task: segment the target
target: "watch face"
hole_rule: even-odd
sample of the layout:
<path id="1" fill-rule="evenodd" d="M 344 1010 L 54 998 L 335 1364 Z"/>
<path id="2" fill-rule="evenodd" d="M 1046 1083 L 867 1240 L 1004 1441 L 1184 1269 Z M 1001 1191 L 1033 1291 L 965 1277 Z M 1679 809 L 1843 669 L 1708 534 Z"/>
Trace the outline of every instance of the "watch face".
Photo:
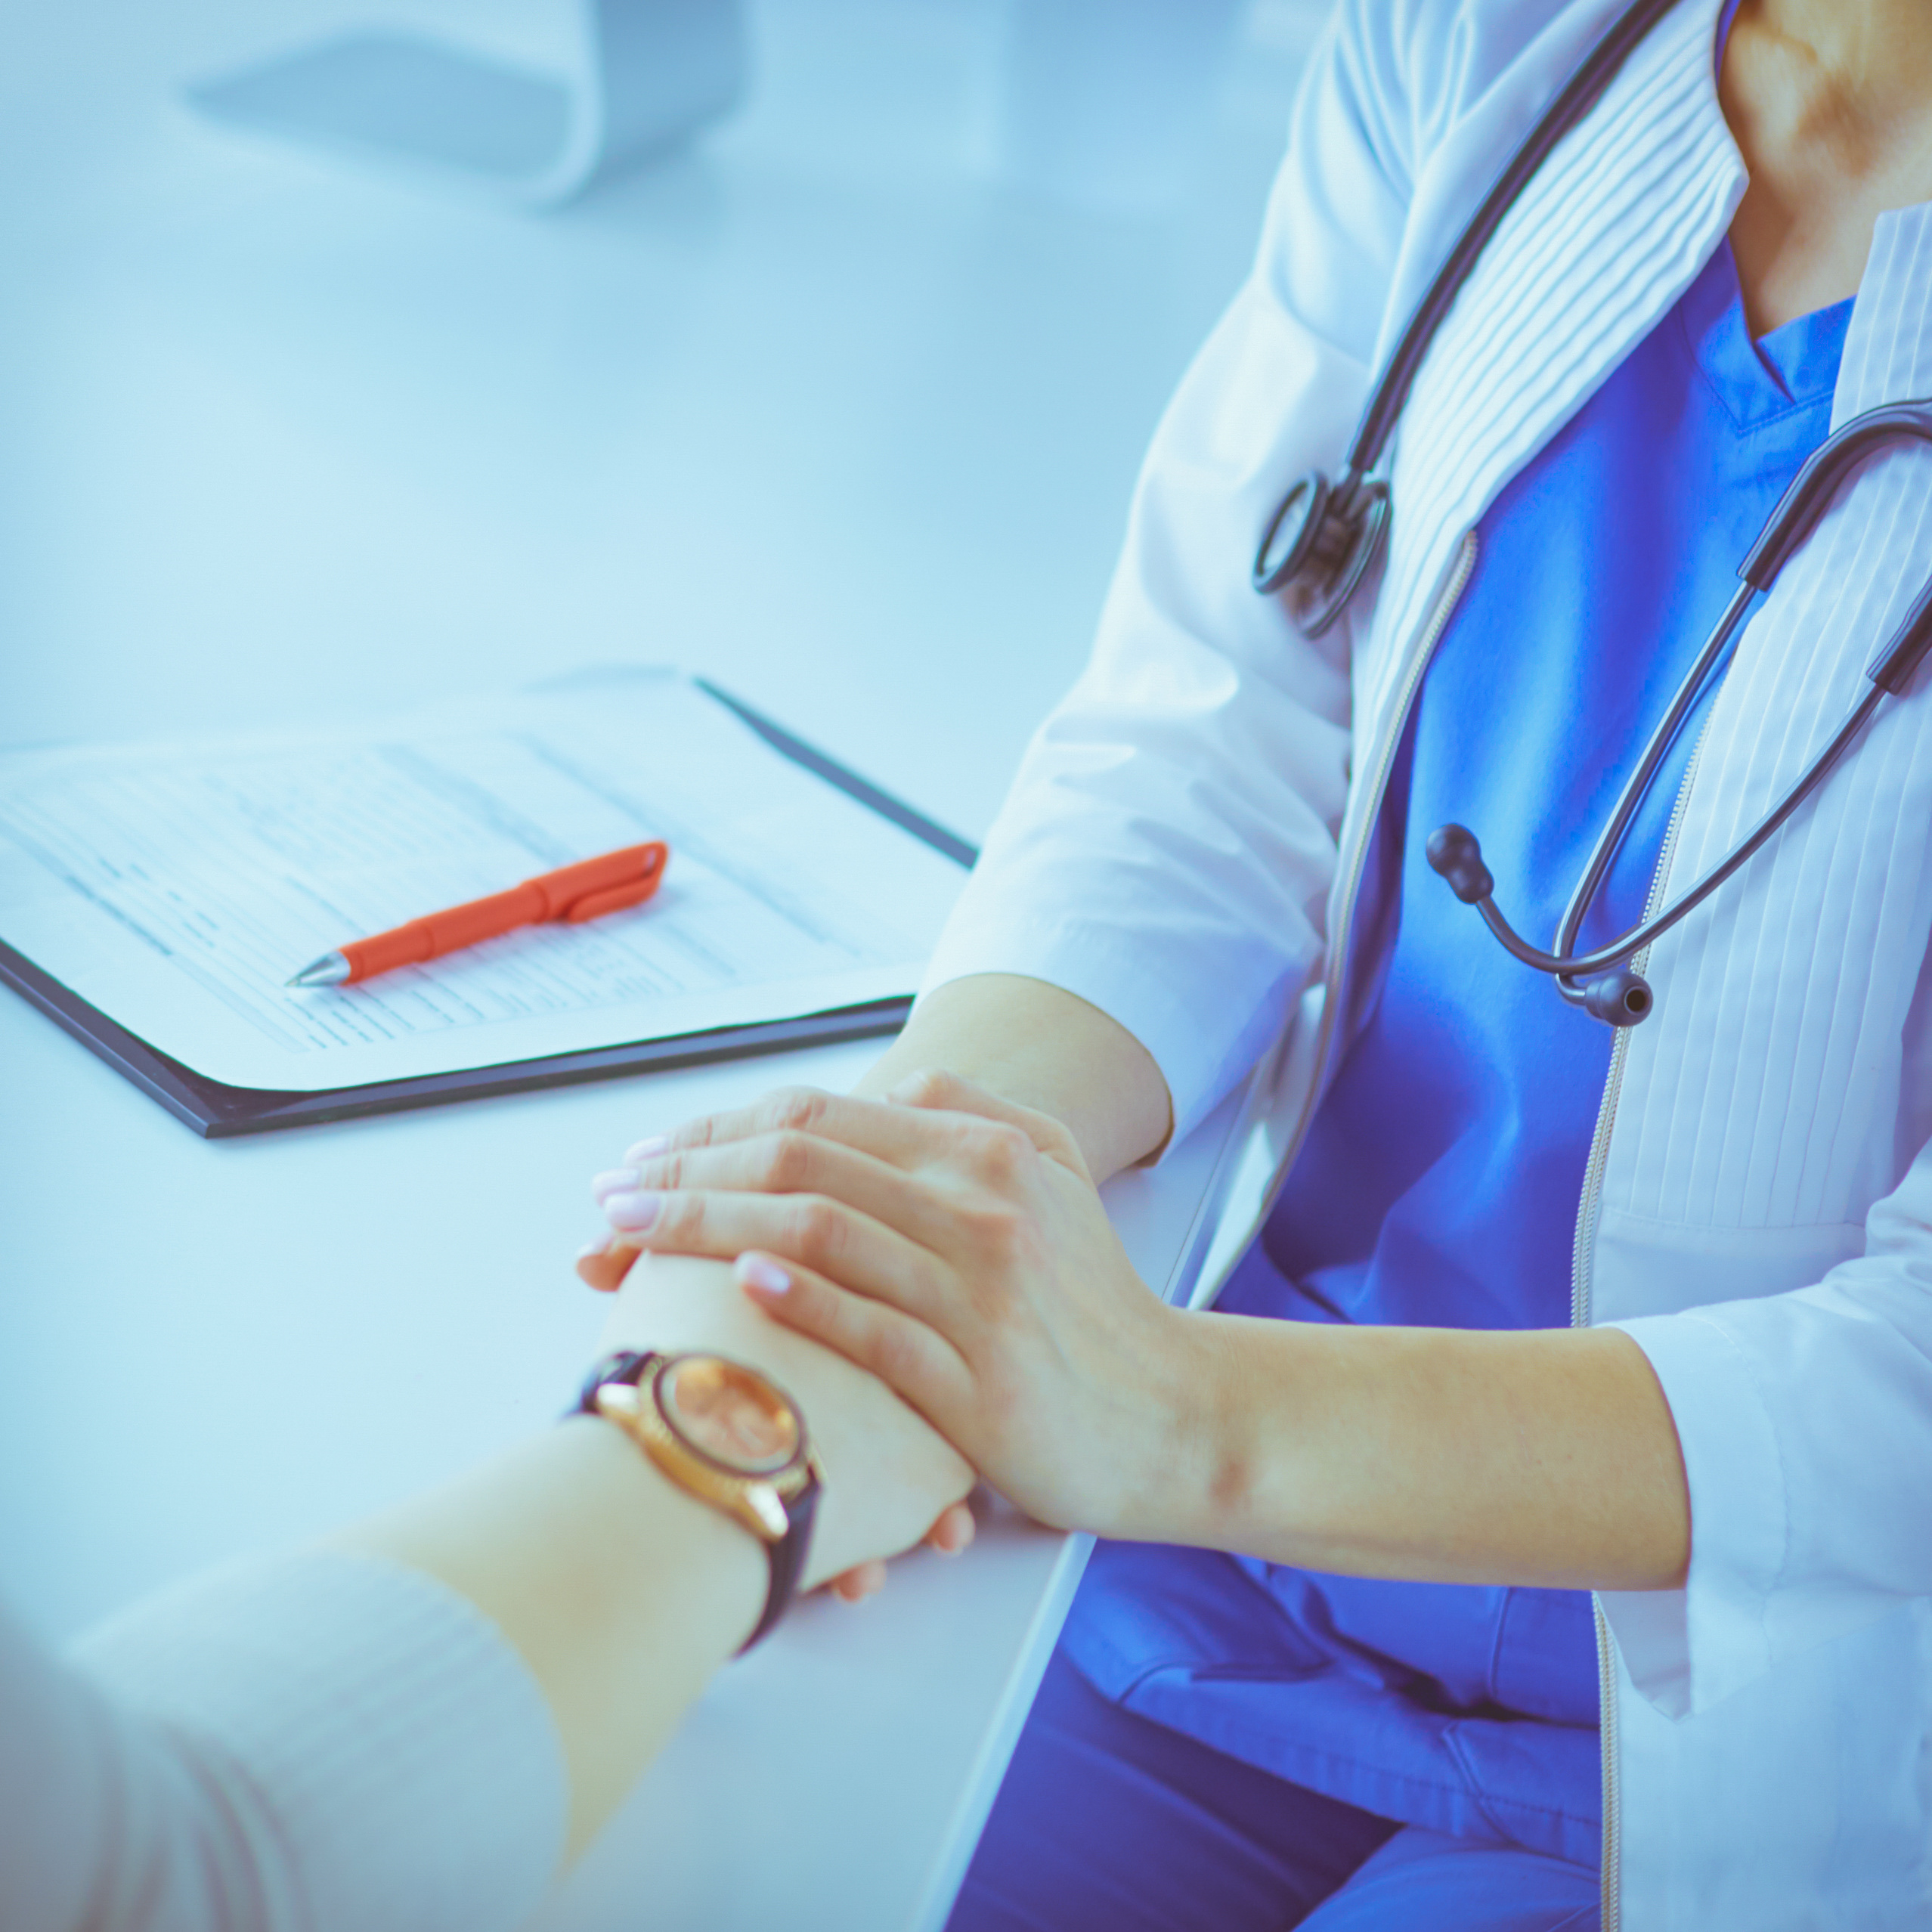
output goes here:
<path id="1" fill-rule="evenodd" d="M 771 1475 L 782 1470 L 797 1457 L 801 1444 L 799 1419 L 787 1399 L 761 1376 L 736 1364 L 711 1355 L 678 1358 L 666 1365 L 656 1384 L 659 1404 L 666 1420 L 692 1447 L 730 1472 L 747 1475 Z"/>

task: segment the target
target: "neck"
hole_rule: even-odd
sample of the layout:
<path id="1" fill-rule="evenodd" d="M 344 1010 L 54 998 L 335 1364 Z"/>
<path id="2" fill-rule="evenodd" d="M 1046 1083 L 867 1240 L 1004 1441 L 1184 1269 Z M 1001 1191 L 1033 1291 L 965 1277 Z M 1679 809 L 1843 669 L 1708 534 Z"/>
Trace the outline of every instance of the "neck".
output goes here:
<path id="1" fill-rule="evenodd" d="M 1785 64 L 1793 91 L 1804 94 L 1819 137 L 1832 140 L 1843 150 L 1847 163 L 1867 169 L 1881 166 L 1902 136 L 1909 140 L 1924 119 L 1928 82 L 1932 82 L 1932 16 L 1921 0 L 1744 0 L 1737 23 L 1762 38 L 1764 54 Z"/>
<path id="2" fill-rule="evenodd" d="M 1855 293 L 1878 214 L 1932 198 L 1932 11 L 1920 0 L 1742 0 L 1724 52 L 1719 84 L 1723 110 L 1750 172 L 1750 185 L 1732 227 L 1751 326 L 1757 333 Z"/>

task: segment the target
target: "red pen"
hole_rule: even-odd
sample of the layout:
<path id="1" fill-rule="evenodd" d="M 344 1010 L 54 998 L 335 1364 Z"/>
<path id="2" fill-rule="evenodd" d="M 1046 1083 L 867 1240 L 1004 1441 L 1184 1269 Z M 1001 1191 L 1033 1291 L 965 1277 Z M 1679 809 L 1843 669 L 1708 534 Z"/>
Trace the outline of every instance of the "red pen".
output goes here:
<path id="1" fill-rule="evenodd" d="M 577 924 L 643 903 L 658 889 L 668 860 L 668 844 L 660 840 L 619 850 L 531 878 L 509 890 L 414 919 L 398 927 L 348 943 L 314 961 L 286 982 L 289 986 L 314 987 L 354 983 L 407 964 L 422 963 L 529 924 L 559 921 Z"/>

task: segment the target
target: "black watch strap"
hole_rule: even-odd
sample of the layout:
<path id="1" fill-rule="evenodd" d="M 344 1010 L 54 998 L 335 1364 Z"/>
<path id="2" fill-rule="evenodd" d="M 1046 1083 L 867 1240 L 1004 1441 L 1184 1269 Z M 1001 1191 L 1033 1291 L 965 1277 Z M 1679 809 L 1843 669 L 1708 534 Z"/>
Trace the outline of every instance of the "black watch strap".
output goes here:
<path id="1" fill-rule="evenodd" d="M 760 1619 L 738 1653 L 742 1655 L 763 1639 L 780 1621 L 798 1590 L 807 1559 L 822 1486 L 816 1469 L 808 1466 L 807 1484 L 795 1496 L 780 1498 L 788 1524 L 784 1537 L 764 1544 L 769 1568 L 767 1593 Z M 593 1367 L 582 1387 L 574 1413 L 599 1415 L 596 1394 L 600 1387 L 615 1382 L 637 1386 L 663 1358 L 661 1352 L 624 1351 L 605 1357 Z"/>
<path id="2" fill-rule="evenodd" d="M 621 1382 L 638 1387 L 646 1373 L 661 1357 L 661 1351 L 621 1351 L 608 1355 L 594 1364 L 580 1389 L 578 1399 L 570 1413 L 599 1416 L 596 1398 L 597 1389 L 608 1384 Z"/>
<path id="3" fill-rule="evenodd" d="M 785 1537 L 766 1546 L 769 1573 L 767 1596 L 759 1621 L 737 1653 L 741 1655 L 761 1641 L 779 1622 L 796 1595 L 803 1576 L 822 1488 L 816 1470 L 809 1471 L 807 1485 L 798 1494 L 785 1502 L 788 1526 Z"/>

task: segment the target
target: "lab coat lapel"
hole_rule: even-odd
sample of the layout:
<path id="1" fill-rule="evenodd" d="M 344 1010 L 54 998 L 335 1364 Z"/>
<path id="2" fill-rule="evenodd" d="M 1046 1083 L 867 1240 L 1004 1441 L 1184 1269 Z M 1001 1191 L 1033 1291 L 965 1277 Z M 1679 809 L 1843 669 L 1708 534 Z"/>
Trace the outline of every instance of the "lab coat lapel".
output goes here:
<path id="1" fill-rule="evenodd" d="M 1523 468 L 1678 299 L 1716 247 L 1744 187 L 1744 170 L 1717 101 L 1712 51 L 1719 0 L 1685 0 L 1636 51 L 1594 111 L 1561 144 L 1531 183 L 1466 283 L 1420 372 L 1398 434 L 1391 482 L 1395 508 L 1389 563 L 1356 684 L 1358 748 L 1389 729 L 1408 667 L 1462 540 L 1506 483 Z"/>
<path id="2" fill-rule="evenodd" d="M 1632 1034 L 1605 1104 L 1612 1124 L 1589 1270 L 1590 1311 L 1599 1322 L 1805 1289 L 1865 1252 L 1867 1211 L 1896 1184 L 1925 1132 L 1922 990 L 1932 913 L 1932 694 L 1922 673 L 1906 698 L 1881 711 L 1855 752 L 1742 875 L 1652 949 L 1655 1013 Z M 1690 1463 L 1717 1491 L 1692 1490 L 1692 1508 L 1721 1516 L 1724 1559 L 1698 1590 L 1604 1596 L 1618 1642 L 1616 1728 L 1623 1923 L 1664 1927 L 1794 1924 L 1815 1900 L 1857 1898 L 1859 1924 L 1919 1924 L 1925 1839 L 1923 1714 L 1930 1623 L 1923 1599 L 1873 1621 L 1857 1590 L 1819 1590 L 1771 1610 L 1753 1591 L 1781 1577 L 1791 1547 L 1788 1482 L 1740 1477 L 1785 1466 L 1771 1412 L 1747 1379 L 1727 1395 L 1721 1381 L 1677 1419 Z M 1863 689 L 1862 667 L 1916 594 L 1932 564 L 1932 451 L 1902 446 L 1871 460 L 1790 565 L 1741 643 L 1695 763 L 1670 873 L 1676 891 L 1708 869 L 1779 795 Z M 1855 308 L 1834 403 L 1834 427 L 1881 402 L 1932 396 L 1932 208 L 1882 216 Z M 1683 1837 L 1687 1815 L 1722 1839 L 1722 1801 L 1749 1794 L 1731 1829 L 1769 1853 L 1697 1872 Z M 1881 1721 L 1874 1689 L 1896 1699 L 1896 1720 Z M 1800 1349 L 1785 1373 L 1810 1380 L 1813 1366 Z M 1920 1874 L 1872 1891 L 1875 1874 Z M 1766 1671 L 1774 1627 L 1784 1653 Z"/>
<path id="3" fill-rule="evenodd" d="M 1922 675 L 1910 695 L 1882 709 L 1854 753 L 1742 875 L 1655 946 L 1646 968 L 1658 995 L 1656 1015 L 1631 1037 L 1606 1172 L 1596 1269 L 1598 1319 L 1803 1286 L 1862 1245 L 1866 1210 L 1895 1184 L 1903 1151 L 1896 1144 L 1903 1037 L 1932 923 L 1932 701 Z M 1932 450 L 1902 445 L 1871 460 L 1790 565 L 1741 641 L 1698 756 L 1670 874 L 1673 896 L 1723 857 L 1792 782 L 1865 689 L 1862 667 L 1902 618 L 1932 567 Z M 1834 428 L 1878 403 L 1932 396 L 1932 206 L 1881 217 L 1848 333 L 1834 407 Z M 1741 1243 L 1738 1268 L 1715 1267 L 1727 1231 Z M 1678 1236 L 1695 1228 L 1704 1261 L 1686 1263 Z M 1763 1234 L 1781 1231 L 1768 1259 Z"/>

